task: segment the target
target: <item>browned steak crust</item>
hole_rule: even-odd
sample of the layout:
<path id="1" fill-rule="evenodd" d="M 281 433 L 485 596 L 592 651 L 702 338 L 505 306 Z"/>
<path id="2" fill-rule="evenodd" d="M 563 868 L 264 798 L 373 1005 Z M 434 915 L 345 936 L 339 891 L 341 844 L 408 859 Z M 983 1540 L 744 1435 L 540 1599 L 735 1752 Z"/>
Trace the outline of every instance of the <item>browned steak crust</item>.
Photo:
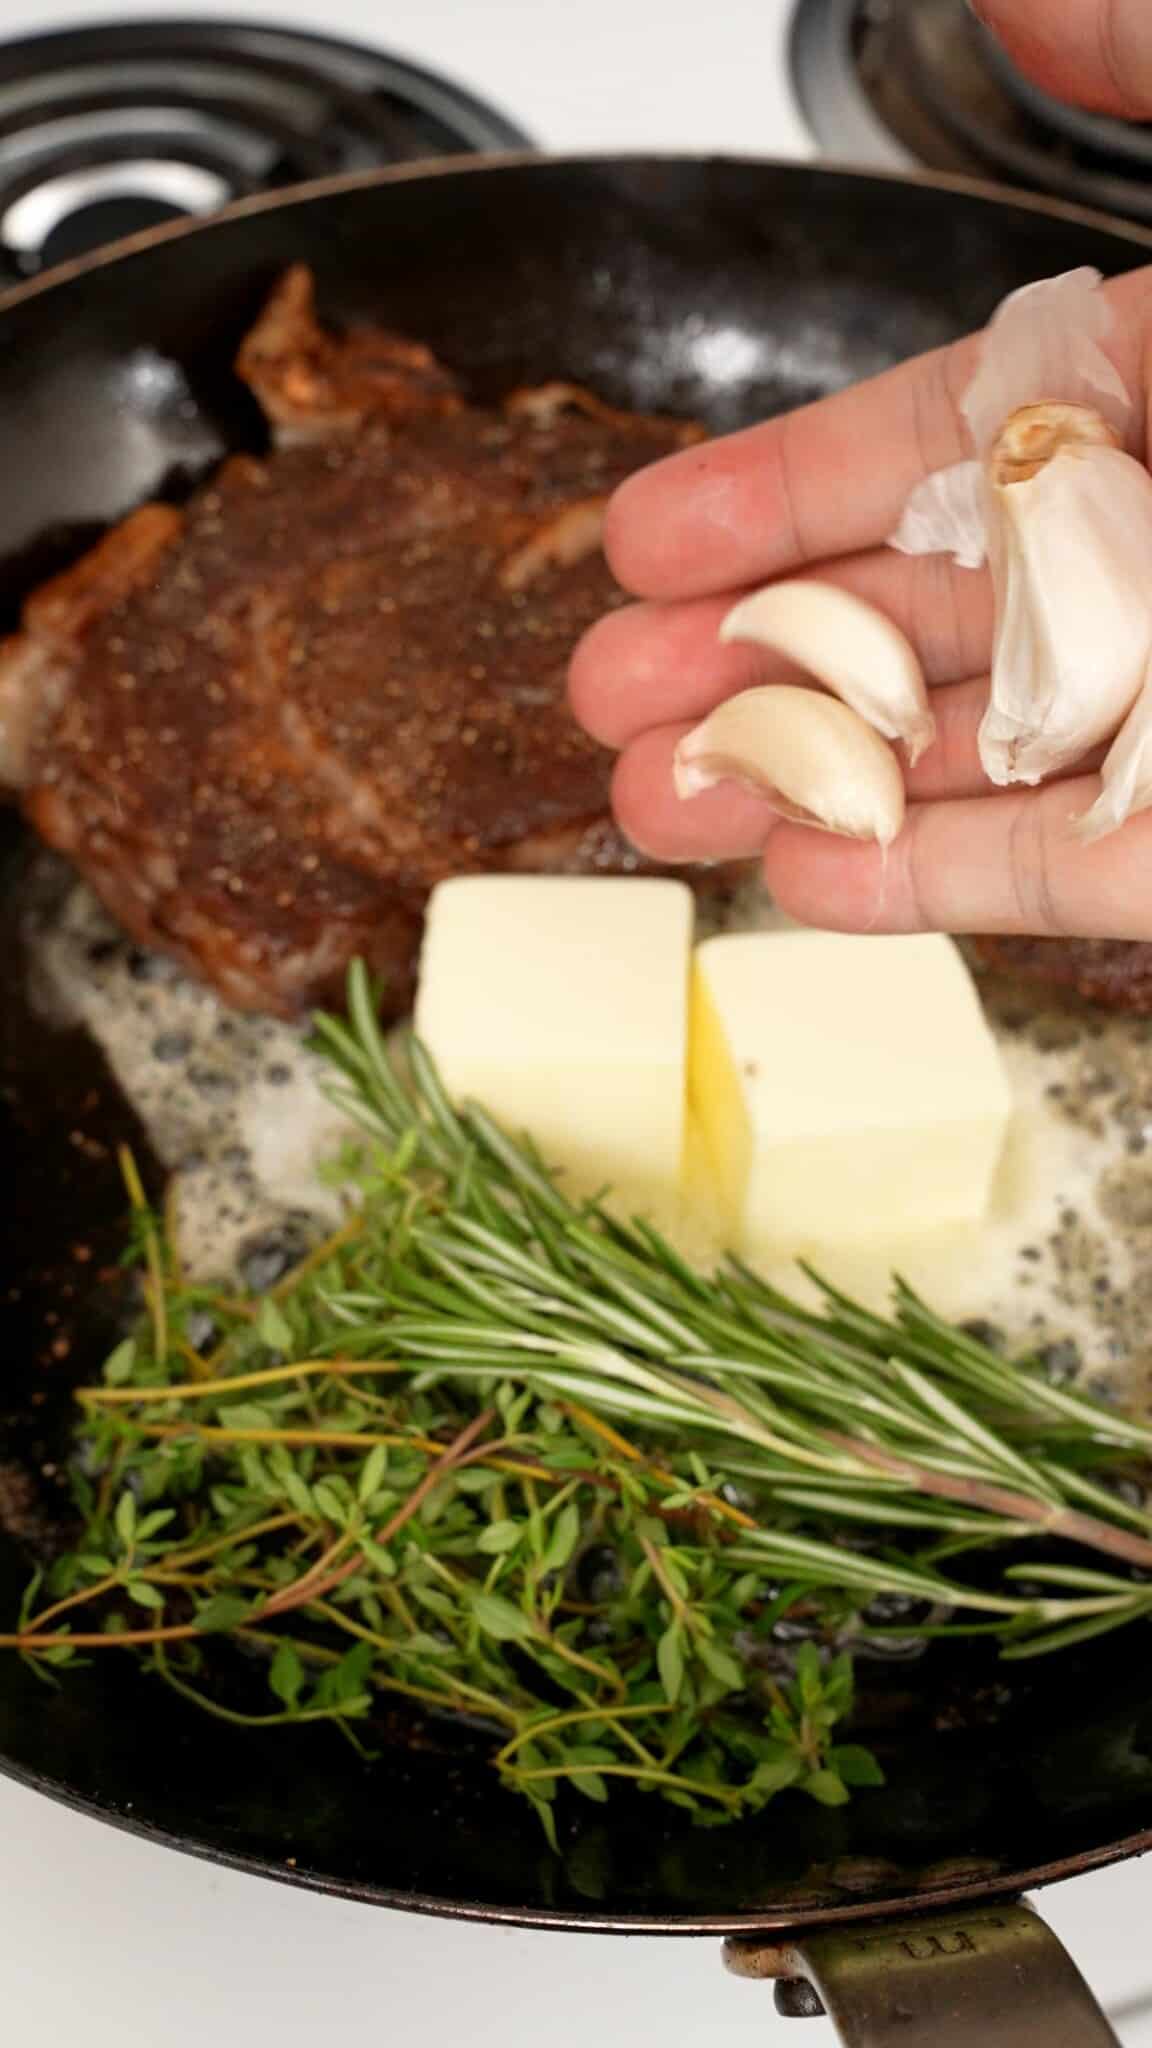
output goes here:
<path id="1" fill-rule="evenodd" d="M 978 937 L 969 943 L 978 959 L 997 971 L 1060 988 L 1108 1008 L 1137 1013 L 1152 1013 L 1152 943 L 1119 940 L 1010 937 Z"/>
<path id="2" fill-rule="evenodd" d="M 635 866 L 608 822 L 609 757 L 576 729 L 565 704 L 566 658 L 582 630 L 620 598 L 598 548 L 602 501 L 631 470 L 696 436 L 680 423 L 617 414 L 563 387 L 516 397 L 500 411 L 468 407 L 425 349 L 376 334 L 336 343 L 312 325 L 308 292 L 294 272 L 243 351 L 242 366 L 291 439 L 266 460 L 232 459 L 180 515 L 147 508 L 102 543 L 102 575 L 94 581 L 91 558 L 56 584 L 51 629 L 32 600 L 21 637 L 0 656 L 0 694 L 24 664 L 50 671 L 29 742 L 24 806 L 40 835 L 72 858 L 114 913 L 141 941 L 170 950 L 235 1005 L 290 1013 L 333 994 L 356 953 L 390 976 L 397 1007 L 407 998 L 426 892 L 442 875 L 478 869 Z"/>

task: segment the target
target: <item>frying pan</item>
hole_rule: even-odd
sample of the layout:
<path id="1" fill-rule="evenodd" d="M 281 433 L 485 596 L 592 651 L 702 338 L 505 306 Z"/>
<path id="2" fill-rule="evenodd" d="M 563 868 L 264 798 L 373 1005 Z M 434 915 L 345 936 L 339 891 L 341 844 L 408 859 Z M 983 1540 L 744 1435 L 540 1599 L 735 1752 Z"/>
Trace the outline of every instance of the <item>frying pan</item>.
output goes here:
<path id="1" fill-rule="evenodd" d="M 230 369 L 237 344 L 284 266 L 303 259 L 315 269 L 322 313 L 331 322 L 374 317 L 427 341 L 482 399 L 521 383 L 571 376 L 618 403 L 686 411 L 723 430 L 821 394 L 979 324 L 1008 289 L 1083 262 L 1112 273 L 1144 260 L 1152 238 L 1089 215 L 950 182 L 914 182 L 745 160 L 507 160 L 337 180 L 239 206 L 212 222 L 145 235 L 0 298 L 0 605 L 6 608 L 142 497 L 183 494 L 229 449 L 263 446 L 265 425 Z M 852 2040 L 920 2039 L 1112 2040 L 1073 1966 L 1020 1896 L 1029 1888 L 1152 1846 L 1152 1703 L 1144 1639 L 1135 1629 L 1103 1646 L 1007 1671 L 978 1647 L 944 1643 L 918 1664 L 867 1667 L 861 1709 L 889 1782 L 832 1812 L 788 1794 L 753 1822 L 704 1833 L 641 1798 L 564 1814 L 559 1855 L 459 1738 L 383 1726 L 375 1763 L 310 1729 L 252 1736 L 206 1718 L 114 1656 L 50 1689 L 14 1658 L 0 1662 L 0 1769 L 76 1808 L 194 1853 L 324 1891 L 451 1916 L 573 1929 L 726 1934 L 734 1968 L 785 1979 L 784 2010 L 828 2009 Z M 14 1612 L 29 1558 L 60 1513 L 57 1470 L 66 1445 L 70 1387 L 107 1345 L 106 1311 L 90 1277 L 124 1242 L 113 1141 L 148 1147 L 91 1042 L 31 1015 L 18 944 L 26 849 L 12 817 L 2 824 L 0 918 L 6 989 L 0 1033 L 0 1612 Z"/>

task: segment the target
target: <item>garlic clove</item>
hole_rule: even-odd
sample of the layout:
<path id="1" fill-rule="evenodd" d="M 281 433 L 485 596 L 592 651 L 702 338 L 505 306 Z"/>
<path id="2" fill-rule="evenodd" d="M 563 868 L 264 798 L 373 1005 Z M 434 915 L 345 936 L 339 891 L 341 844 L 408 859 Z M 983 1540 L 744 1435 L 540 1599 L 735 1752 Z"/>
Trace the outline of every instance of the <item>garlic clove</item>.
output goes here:
<path id="1" fill-rule="evenodd" d="M 751 689 L 725 701 L 680 742 L 675 755 L 674 778 L 677 795 L 685 800 L 729 778 L 767 797 L 783 817 L 834 833 L 889 845 L 899 832 L 905 813 L 905 792 L 897 758 L 885 741 L 848 704 L 817 691 L 781 684 Z"/>
<path id="2" fill-rule="evenodd" d="M 1132 405 L 1125 384 L 1099 344 L 1113 323 L 1098 271 L 1084 267 L 1022 288 L 1002 301 L 984 333 L 979 366 L 961 401 L 961 410 L 981 459 L 987 455 L 1011 417 L 1056 402 L 1094 415 L 1108 438 L 1121 445 Z M 981 487 L 981 462 L 968 460 L 931 474 L 911 493 L 888 544 L 907 555 L 950 552 L 960 567 L 979 568 L 985 553 L 986 510 Z"/>
<path id="3" fill-rule="evenodd" d="M 987 524 L 983 469 L 979 462 L 970 459 L 929 475 L 910 494 L 896 529 L 888 536 L 888 545 L 909 556 L 949 552 L 958 566 L 971 569 L 981 568 L 987 554 Z"/>
<path id="4" fill-rule="evenodd" d="M 984 334 L 979 366 L 960 403 L 978 454 L 983 456 L 997 437 L 1005 420 L 1020 408 L 1042 400 L 1061 401 L 1095 410 L 1122 439 L 1132 410 L 1128 390 L 1100 344 L 1113 326 L 1100 272 L 1087 266 L 1031 284 L 1009 295 L 996 310 Z"/>
<path id="5" fill-rule="evenodd" d="M 1141 691 L 1106 756 L 1101 769 L 1102 788 L 1094 804 L 1076 822 L 1077 836 L 1086 842 L 1094 841 L 1121 827 L 1129 818 L 1152 805 L 1152 666 L 1151 662 Z"/>
<path id="6" fill-rule="evenodd" d="M 1140 464 L 1081 422 L 1039 468 L 1019 481 L 995 482 L 995 476 L 1030 466 L 1022 457 L 1032 443 L 1017 421 L 1009 423 L 990 460 L 993 514 L 990 555 L 997 600 L 997 625 L 990 702 L 980 730 L 980 761 L 993 783 L 1034 783 L 1074 762 L 1116 730 L 1140 691 L 1152 644 L 1152 479 Z"/>
<path id="7" fill-rule="evenodd" d="M 807 578 L 774 583 L 743 599 L 725 616 L 718 635 L 722 642 L 747 641 L 781 653 L 825 685 L 886 738 L 903 742 L 913 763 L 936 736 L 921 665 L 908 639 L 884 613 L 854 594 L 832 584 Z"/>
<path id="8" fill-rule="evenodd" d="M 994 488 L 1031 481 L 1064 447 L 1122 447 L 1122 439 L 1096 410 L 1062 401 L 1040 401 L 1019 407 L 1006 418 L 990 449 L 987 460 L 988 474 Z"/>
<path id="9" fill-rule="evenodd" d="M 1152 647 L 1152 479 L 1122 448 L 1131 409 L 1130 394 L 1101 345 L 1112 323 L 1099 272 L 1082 268 L 1014 292 L 1000 305 L 984 335 L 979 366 L 960 404 L 980 464 L 960 464 L 927 478 L 912 494 L 889 544 L 908 554 L 949 550 L 963 566 L 979 566 L 982 525 L 997 601 L 991 696 L 978 741 L 981 761 L 992 782 L 1036 784 L 1116 733 L 1138 694 Z"/>

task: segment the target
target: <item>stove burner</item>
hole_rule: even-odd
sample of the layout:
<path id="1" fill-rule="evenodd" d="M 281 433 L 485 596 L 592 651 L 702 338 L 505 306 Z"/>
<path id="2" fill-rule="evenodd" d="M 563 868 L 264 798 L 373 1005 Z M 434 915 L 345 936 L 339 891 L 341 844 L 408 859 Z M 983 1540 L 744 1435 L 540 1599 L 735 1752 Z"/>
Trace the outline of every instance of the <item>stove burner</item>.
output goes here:
<path id="1" fill-rule="evenodd" d="M 369 48 L 329 37 L 230 20 L 121 23 L 0 42 L 0 283 L 27 277 L 124 234 L 181 216 L 210 213 L 235 198 L 331 174 L 433 157 L 528 146 L 528 138 L 504 117 L 449 82 Z"/>
<path id="2" fill-rule="evenodd" d="M 1135 220 L 1152 222 L 1152 127 L 1068 108 L 1027 80 L 972 14 L 965 0 L 798 0 L 792 31 L 792 67 L 800 104 L 818 142 L 834 156 L 860 165 L 904 169 L 919 167 L 999 179 Z"/>

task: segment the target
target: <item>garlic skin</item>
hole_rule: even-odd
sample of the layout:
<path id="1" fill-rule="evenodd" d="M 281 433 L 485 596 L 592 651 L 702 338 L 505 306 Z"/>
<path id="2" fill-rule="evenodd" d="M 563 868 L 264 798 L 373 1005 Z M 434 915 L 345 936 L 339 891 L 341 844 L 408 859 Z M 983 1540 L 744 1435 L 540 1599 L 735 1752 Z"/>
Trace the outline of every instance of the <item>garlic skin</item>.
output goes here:
<path id="1" fill-rule="evenodd" d="M 962 567 L 990 564 L 996 601 L 996 629 L 990 701 L 978 738 L 981 763 L 993 784 L 1034 784 L 1070 765 L 1117 731 L 1139 695 L 1152 651 L 1152 478 L 1122 447 L 1133 406 L 1123 381 L 1101 346 L 1112 322 L 1098 271 L 1082 268 L 1016 291 L 1000 305 L 985 334 L 979 366 L 960 405 L 976 457 L 929 476 L 912 493 L 889 543 L 903 553 L 950 552 Z M 1114 780 L 1115 814 L 1106 830 L 1123 821 L 1124 777 Z"/>
<path id="2" fill-rule="evenodd" d="M 950 553 L 958 567 L 979 569 L 987 557 L 987 519 L 983 465 L 972 458 L 931 474 L 908 495 L 900 521 L 886 543 L 897 551 L 911 556 L 936 553 Z"/>
<path id="3" fill-rule="evenodd" d="M 912 645 L 896 625 L 876 607 L 836 585 L 805 577 L 769 585 L 740 601 L 725 617 L 718 632 L 721 642 L 748 641 L 785 655 L 833 692 L 887 739 L 903 742 L 914 763 L 932 742 L 936 730 L 921 666 Z"/>
<path id="4" fill-rule="evenodd" d="M 1018 289 L 998 306 L 984 333 L 979 365 L 959 405 L 976 455 L 929 474 L 911 492 L 888 544 L 906 554 L 949 552 L 960 567 L 978 568 L 986 557 L 989 510 L 983 494 L 983 467 L 1011 415 L 1038 405 L 1056 403 L 1093 412 L 1111 432 L 1115 445 L 1122 445 L 1133 407 L 1122 379 L 1100 345 L 1113 324 L 1099 271 L 1085 267 Z"/>
<path id="5" fill-rule="evenodd" d="M 985 331 L 979 366 L 960 404 L 977 456 L 984 458 L 1010 415 L 1037 402 L 1057 401 L 1094 410 L 1123 442 L 1132 410 L 1131 398 L 1120 376 L 1101 345 L 1113 326 L 1109 306 L 1101 291 L 1102 277 L 1099 271 L 1086 266 L 1036 282 L 1011 293 L 999 305 Z"/>
<path id="6" fill-rule="evenodd" d="M 1075 823 L 1076 834 L 1083 842 L 1092 842 L 1119 828 L 1127 819 L 1152 805 L 1152 668 L 1151 664 L 1139 694 L 1105 759 L 1101 769 L 1102 789 L 1094 804 Z"/>
<path id="7" fill-rule="evenodd" d="M 753 688 L 727 700 L 679 742 L 673 764 L 676 795 L 686 800 L 728 779 L 767 797 L 783 818 L 834 833 L 888 846 L 900 831 L 905 811 L 904 783 L 895 754 L 889 745 L 848 705 L 821 692 L 788 685 Z"/>
<path id="8" fill-rule="evenodd" d="M 1116 730 L 1141 689 L 1152 643 L 1152 476 L 1113 443 L 1108 427 L 1095 415 L 1040 421 L 1034 415 L 1058 413 L 1059 408 L 1031 408 L 1008 423 L 990 462 L 990 553 L 997 617 L 990 702 L 978 735 L 981 763 L 994 784 L 1035 784 L 1073 763 Z M 1049 435 L 1055 435 L 1055 453 L 1045 453 Z"/>

